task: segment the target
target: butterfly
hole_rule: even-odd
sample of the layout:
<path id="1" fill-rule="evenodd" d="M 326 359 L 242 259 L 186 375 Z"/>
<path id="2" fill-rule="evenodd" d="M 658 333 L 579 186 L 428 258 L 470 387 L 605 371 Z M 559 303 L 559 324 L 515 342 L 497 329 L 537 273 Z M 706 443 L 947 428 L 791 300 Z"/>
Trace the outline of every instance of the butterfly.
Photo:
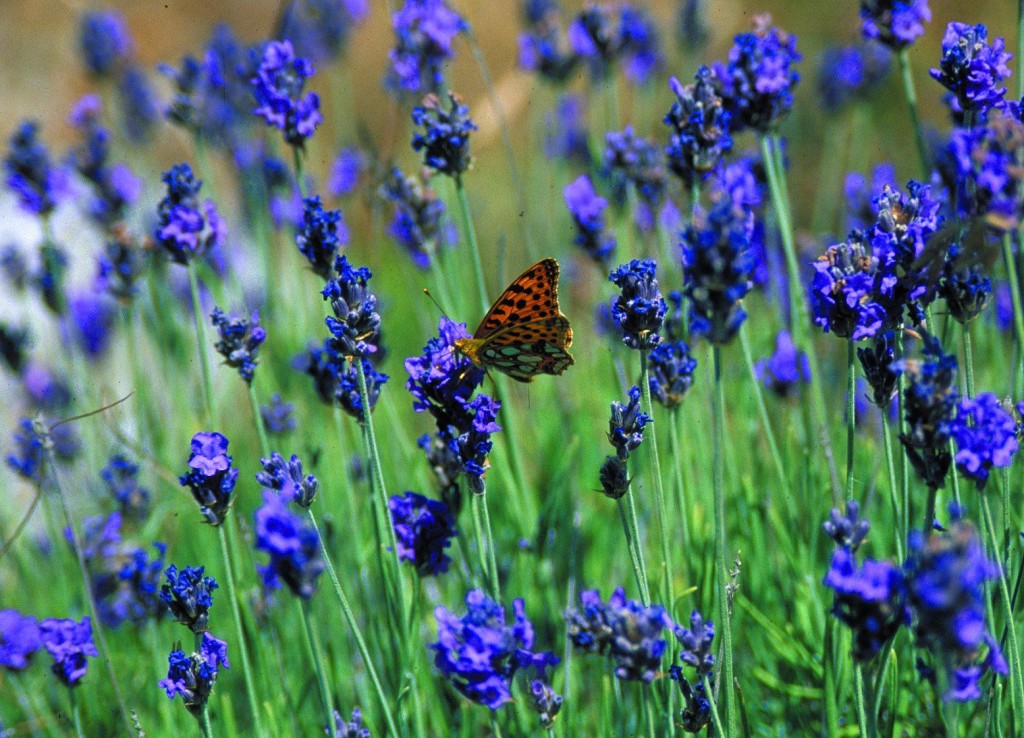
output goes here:
<path id="1" fill-rule="evenodd" d="M 559 310 L 557 294 L 559 266 L 554 258 L 545 258 L 530 267 L 514 280 L 491 307 L 471 338 L 461 338 L 454 341 L 454 350 L 468 358 L 477 366 L 486 369 L 493 368 L 521 382 L 531 382 L 538 373 L 560 375 L 575 361 L 567 351 L 572 341 L 572 331 L 567 318 Z"/>

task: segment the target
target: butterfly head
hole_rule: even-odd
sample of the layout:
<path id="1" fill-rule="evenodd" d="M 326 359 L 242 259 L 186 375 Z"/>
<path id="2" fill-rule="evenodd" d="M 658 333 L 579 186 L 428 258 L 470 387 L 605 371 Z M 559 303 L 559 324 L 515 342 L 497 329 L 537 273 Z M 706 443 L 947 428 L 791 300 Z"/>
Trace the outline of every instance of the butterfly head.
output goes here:
<path id="1" fill-rule="evenodd" d="M 483 341 L 479 339 L 469 338 L 458 338 L 453 341 L 453 347 L 456 353 L 460 354 L 466 357 L 478 367 L 482 367 L 483 365 L 479 357 L 478 353 Z"/>

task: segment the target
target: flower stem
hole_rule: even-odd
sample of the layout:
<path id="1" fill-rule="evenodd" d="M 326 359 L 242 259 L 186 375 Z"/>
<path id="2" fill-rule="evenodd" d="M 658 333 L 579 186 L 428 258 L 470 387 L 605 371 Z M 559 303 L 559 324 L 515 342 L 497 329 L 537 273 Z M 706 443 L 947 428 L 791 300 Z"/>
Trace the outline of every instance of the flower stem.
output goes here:
<path id="1" fill-rule="evenodd" d="M 901 456 L 901 480 L 903 523 L 903 540 L 906 541 L 909 534 L 911 517 L 910 502 L 910 464 L 907 456 L 904 452 Z M 904 372 L 900 372 L 897 377 L 897 409 L 898 417 L 897 421 L 901 437 L 905 431 L 904 400 L 905 376 Z M 898 325 L 895 331 L 895 361 L 900 362 L 904 357 L 903 334 L 903 325 Z"/>
<path id="2" fill-rule="evenodd" d="M 682 449 L 680 444 L 678 426 L 680 419 L 680 411 L 676 409 L 670 413 L 669 423 L 670 439 L 670 447 L 677 461 L 675 465 L 675 474 L 677 485 L 677 502 L 681 527 L 682 541 L 684 549 L 689 548 L 690 544 L 689 517 L 689 505 L 687 499 L 685 477 L 682 467 L 685 462 Z"/>
<path id="3" fill-rule="evenodd" d="M 72 720 L 77 738 L 86 738 L 82 727 L 79 704 L 77 699 L 75 687 L 69 687 L 68 690 L 71 707 Z"/>
<path id="4" fill-rule="evenodd" d="M 256 395 L 252 382 L 247 382 L 248 394 L 255 424 L 263 458 L 269 458 L 271 454 L 270 446 L 266 432 L 265 426 Z"/>
<path id="5" fill-rule="evenodd" d="M 302 150 L 298 147 L 293 147 L 293 159 L 297 190 L 301 198 L 305 198 L 304 187 L 304 165 L 302 157 Z"/>
<path id="6" fill-rule="evenodd" d="M 829 738 L 839 738 L 839 712 L 836 691 L 836 665 L 834 641 L 835 625 L 835 618 L 826 615 L 823 649 L 823 682 L 826 731 Z"/>
<path id="7" fill-rule="evenodd" d="M 1002 253 L 1005 267 L 1010 285 L 1010 289 L 1013 312 L 1014 329 L 1017 342 L 1017 376 L 1019 381 L 1024 375 L 1024 308 L 1021 301 L 1021 288 L 1014 258 L 1010 233 L 1005 233 L 1002 240 Z"/>
<path id="8" fill-rule="evenodd" d="M 855 401 L 856 393 L 856 369 L 854 343 L 851 339 L 847 341 L 847 432 L 846 486 L 845 491 L 846 501 L 853 500 L 856 422 L 855 421 L 856 407 Z"/>
<path id="9" fill-rule="evenodd" d="M 208 354 L 205 327 L 199 293 L 195 264 L 190 261 L 187 267 L 195 330 L 203 383 L 203 389 L 207 423 L 215 423 L 215 401 L 213 389 L 212 376 Z"/>
<path id="10" fill-rule="evenodd" d="M 52 449 L 47 447 L 45 457 L 52 469 L 54 484 L 58 492 L 68 531 L 82 578 L 91 617 L 92 625 L 100 652 L 106 666 L 120 714 L 130 735 L 132 731 L 131 722 L 119 681 L 111 659 L 111 654 L 92 588 L 80 537 L 72 516 L 69 501 L 60 477 L 60 473 L 52 455 Z M 42 486 L 45 472 L 41 472 L 38 483 L 38 493 L 42 495 Z M 47 438 L 47 444 L 51 443 Z"/>
<path id="11" fill-rule="evenodd" d="M 710 709 L 712 725 L 714 726 L 716 736 L 725 737 L 728 735 L 723 728 L 716 701 L 714 697 L 714 691 L 711 686 L 708 676 L 703 676 L 703 683 L 705 692 L 705 696 L 708 701 Z"/>
<path id="12" fill-rule="evenodd" d="M 204 706 L 199 720 L 199 724 L 202 738 L 212 738 L 213 734 L 210 720 L 209 711 L 205 705 Z"/>
<path id="13" fill-rule="evenodd" d="M 864 738 L 877 738 L 877 730 L 875 729 L 874 722 L 869 716 L 869 712 L 866 708 L 865 689 L 865 682 L 863 672 L 863 665 L 855 662 L 854 667 L 855 691 L 855 697 L 860 735 Z"/>
<path id="14" fill-rule="evenodd" d="M 739 328 L 739 338 L 745 361 L 751 381 L 760 415 L 780 486 L 780 492 L 784 492 L 790 488 L 781 454 L 770 420 L 761 385 L 757 379 L 756 375 L 745 324 Z"/>
<path id="15" fill-rule="evenodd" d="M 320 532 L 316 519 L 311 509 L 307 509 L 307 515 L 319 538 L 323 549 L 325 566 L 341 608 L 344 620 L 352 634 L 383 711 L 390 735 L 396 738 L 400 735 L 376 669 L 365 641 L 362 635 L 348 599 L 343 589 L 332 561 L 326 550 L 324 539 Z"/>
<path id="16" fill-rule="evenodd" d="M 337 738 L 337 727 L 333 715 L 333 705 L 326 675 L 323 667 L 320 642 L 312 625 L 308 601 L 300 597 L 296 598 L 303 624 L 321 695 L 322 705 L 327 723 L 329 735 L 333 738 Z"/>
<path id="17" fill-rule="evenodd" d="M 921 176 L 926 182 L 931 172 L 930 158 L 924 138 L 918 105 L 917 96 L 907 49 L 905 46 L 897 54 L 904 94 L 906 100 L 919 161 Z"/>
<path id="18" fill-rule="evenodd" d="M 890 498 L 895 518 L 901 521 L 906 520 L 898 498 L 897 485 L 893 452 L 892 448 L 891 427 L 889 419 L 886 414 L 887 410 L 882 410 L 882 419 L 883 441 L 889 486 Z M 897 559 L 902 562 L 904 558 L 903 549 L 903 544 L 906 539 L 908 532 L 904 527 L 901 535 L 896 536 Z"/>
<path id="19" fill-rule="evenodd" d="M 972 340 L 970 335 L 969 324 L 962 324 L 962 335 L 965 360 L 965 371 L 968 399 L 973 398 L 975 394 L 974 369 L 973 366 L 973 351 Z"/>
<path id="20" fill-rule="evenodd" d="M 460 176 L 454 179 L 458 208 L 464 235 L 468 241 L 474 268 L 482 314 L 488 310 L 489 306 L 488 294 L 486 286 L 477 236 L 471 215 L 467 195 Z"/>
<path id="21" fill-rule="evenodd" d="M 617 503 L 627 543 L 627 547 L 636 580 L 641 597 L 645 605 L 650 603 L 649 593 L 646 579 L 638 552 L 638 542 L 632 528 L 624 499 L 620 498 Z M 626 496 L 632 494 L 628 490 Z"/>
<path id="22" fill-rule="evenodd" d="M 1024 670 L 1022 670 L 1021 653 L 1013 617 L 1012 604 L 1004 566 L 997 566 L 999 574 L 1000 601 L 1003 607 L 1008 635 L 1011 693 L 1014 714 L 1019 719 L 1024 713 Z M 997 562 L 1001 560 L 998 554 L 999 548 L 988 496 L 985 492 L 980 493 L 983 521 L 992 559 Z"/>
<path id="23" fill-rule="evenodd" d="M 674 577 L 668 528 L 668 516 L 662 478 L 659 452 L 656 431 L 656 424 L 652 422 L 648 425 L 649 445 L 651 450 L 652 474 L 654 485 L 662 557 L 664 569 L 665 591 L 670 613 L 675 603 L 674 588 Z M 640 383 L 642 387 L 644 410 L 653 420 L 654 413 L 649 383 L 648 351 L 640 351 L 641 371 Z"/>
<path id="24" fill-rule="evenodd" d="M 733 652 L 728 593 L 729 572 L 727 552 L 725 511 L 724 465 L 725 432 L 724 389 L 722 378 L 721 346 L 713 345 L 714 386 L 713 397 L 713 481 L 715 532 L 715 549 L 718 586 L 718 621 L 721 625 L 723 654 L 721 693 L 727 730 L 726 735 L 734 735 L 736 731 L 736 715 L 733 680 Z"/>
<path id="25" fill-rule="evenodd" d="M 472 513 L 474 517 L 474 523 L 479 533 L 481 563 L 484 569 L 484 573 L 492 598 L 500 602 L 500 591 L 494 544 L 489 515 L 487 508 L 486 491 L 481 494 L 472 493 Z"/>
<path id="26" fill-rule="evenodd" d="M 256 735 L 264 736 L 261 714 L 254 687 L 248 649 L 242 624 L 239 605 L 229 551 L 224 524 L 217 526 L 217 532 L 225 567 L 225 577 L 227 584 L 228 595 L 234 620 L 246 691 Z"/>

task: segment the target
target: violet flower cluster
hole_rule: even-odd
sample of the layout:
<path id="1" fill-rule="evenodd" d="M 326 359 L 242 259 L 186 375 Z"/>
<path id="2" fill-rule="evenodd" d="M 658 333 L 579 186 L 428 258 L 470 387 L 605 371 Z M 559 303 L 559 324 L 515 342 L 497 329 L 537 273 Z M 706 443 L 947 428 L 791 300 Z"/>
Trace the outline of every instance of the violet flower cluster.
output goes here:
<path id="1" fill-rule="evenodd" d="M 397 541 L 399 559 L 411 563 L 420 577 L 435 576 L 447 572 L 452 559 L 446 552 L 457 533 L 455 517 L 446 502 L 433 500 L 413 492 L 406 492 L 402 495 L 392 496 L 389 500 L 390 515 Z"/>
<path id="2" fill-rule="evenodd" d="M 172 563 L 164 572 L 165 582 L 161 585 L 159 595 L 168 607 L 173 618 L 179 623 L 185 626 L 195 634 L 205 633 L 208 629 L 209 611 L 213 604 L 212 592 L 219 587 L 214 577 L 204 576 L 204 567 L 186 567 L 180 570 Z"/>
<path id="3" fill-rule="evenodd" d="M 608 439 L 615 450 L 615 454 L 607 456 L 600 470 L 599 477 L 603 493 L 611 499 L 620 500 L 629 490 L 628 461 L 630 453 L 638 447 L 643 440 L 643 428 L 654 419 L 640 410 L 641 389 L 634 385 L 629 391 L 627 403 L 611 402 Z"/>
<path id="4" fill-rule="evenodd" d="M 381 195 L 394 205 L 394 216 L 388 232 L 407 252 L 415 265 L 421 269 L 429 269 L 439 248 L 443 244 L 451 244 L 450 231 L 447 227 L 450 223 L 446 216 L 447 209 L 444 203 L 428 185 L 425 177 L 420 179 L 405 175 L 395 166 L 380 188 Z"/>
<path id="5" fill-rule="evenodd" d="M 200 509 L 205 521 L 211 525 L 218 526 L 223 523 L 234 499 L 234 490 L 239 470 L 232 466 L 232 458 L 227 452 L 229 440 L 218 432 L 200 432 L 195 434 L 191 442 L 191 451 L 188 462 L 189 471 L 178 479 L 181 485 L 189 488 Z"/>
<path id="6" fill-rule="evenodd" d="M 444 85 L 444 67 L 454 56 L 454 40 L 461 34 L 468 32 L 469 26 L 465 20 L 443 0 L 405 0 L 403 6 L 392 15 L 392 25 L 396 38 L 396 45 L 389 53 L 391 65 L 384 84 L 391 90 L 402 97 L 418 97 L 428 93 L 440 93 Z"/>
<path id="7" fill-rule="evenodd" d="M 604 266 L 611 260 L 617 245 L 614 234 L 607 228 L 605 215 L 609 202 L 597 194 L 589 177 L 583 174 L 563 189 L 564 200 L 574 224 L 576 233 L 574 240 L 575 245 L 581 247 L 588 256 L 599 265 Z"/>
<path id="8" fill-rule="evenodd" d="M 315 92 L 304 92 L 306 82 L 316 71 L 307 59 L 296 56 L 291 41 L 286 39 L 282 41 L 270 41 L 264 48 L 262 60 L 256 74 L 252 79 L 253 95 L 257 104 L 254 113 L 264 119 L 267 125 L 282 130 L 286 144 L 301 150 L 322 121 L 319 97 Z"/>
<path id="9" fill-rule="evenodd" d="M 167 677 L 158 682 L 158 686 L 165 691 L 169 700 L 180 696 L 188 712 L 198 718 L 205 709 L 221 667 L 231 668 L 227 658 L 227 643 L 215 637 L 208 632 L 203 632 L 198 649 L 188 656 L 178 648 L 169 653 Z"/>
<path id="10" fill-rule="evenodd" d="M 210 249 L 223 243 L 225 235 L 223 223 L 212 201 L 206 200 L 201 206 L 198 197 L 202 182 L 196 179 L 190 166 L 186 162 L 174 166 L 162 175 L 162 180 L 167 186 L 167 193 L 158 206 L 158 225 L 154 234 L 155 240 L 175 263 L 185 265 L 204 257 Z"/>
<path id="11" fill-rule="evenodd" d="M 448 105 L 436 94 L 426 95 L 421 105 L 414 107 L 412 111 L 412 121 L 419 129 L 412 138 L 413 151 L 423 152 L 425 166 L 434 171 L 452 177 L 458 182 L 465 171 L 470 167 L 472 159 L 469 152 L 471 131 L 477 130 L 477 126 L 469 116 L 469 109 L 455 93 L 447 92 Z"/>
<path id="12" fill-rule="evenodd" d="M 732 139 L 729 133 L 730 125 L 730 114 L 716 89 L 713 72 L 706 66 L 701 66 L 695 75 L 694 82 L 684 87 L 674 76 L 670 79 L 669 86 L 676 99 L 663 121 L 671 130 L 669 144 L 665 150 L 669 170 L 688 186 L 701 181 L 713 170 L 732 147 Z"/>

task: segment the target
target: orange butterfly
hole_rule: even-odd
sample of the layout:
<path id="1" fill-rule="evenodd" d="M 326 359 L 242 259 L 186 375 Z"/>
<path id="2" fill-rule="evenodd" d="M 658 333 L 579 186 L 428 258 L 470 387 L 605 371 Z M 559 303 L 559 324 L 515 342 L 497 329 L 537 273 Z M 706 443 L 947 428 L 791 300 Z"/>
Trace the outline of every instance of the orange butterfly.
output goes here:
<path id="1" fill-rule="evenodd" d="M 567 318 L 559 310 L 557 294 L 559 266 L 555 259 L 546 257 L 532 266 L 515 279 L 492 306 L 471 338 L 461 338 L 454 341 L 455 351 L 466 356 L 477 366 L 485 369 L 493 368 L 521 382 L 531 382 L 538 373 L 560 375 L 575 361 L 567 351 L 572 341 L 572 331 Z"/>

